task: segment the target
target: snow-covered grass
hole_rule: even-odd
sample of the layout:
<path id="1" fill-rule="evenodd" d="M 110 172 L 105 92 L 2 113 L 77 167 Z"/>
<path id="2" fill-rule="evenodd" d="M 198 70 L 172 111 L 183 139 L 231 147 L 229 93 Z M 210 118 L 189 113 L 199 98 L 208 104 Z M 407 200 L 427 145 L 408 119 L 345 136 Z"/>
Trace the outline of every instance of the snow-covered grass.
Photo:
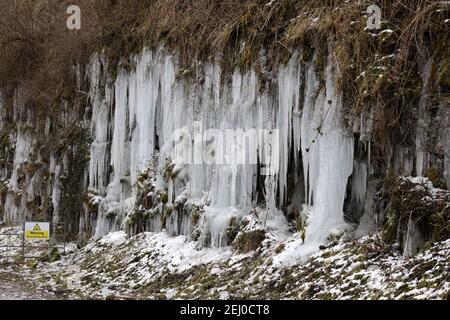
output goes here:
<path id="1" fill-rule="evenodd" d="M 6 225 L 0 228 L 0 261 L 4 261 L 7 260 L 11 261 L 18 257 L 21 253 L 22 238 L 21 234 L 23 229 L 19 226 L 10 225 Z"/>
<path id="2" fill-rule="evenodd" d="M 0 259 L 0 279 L 20 279 L 20 283 L 28 284 L 36 292 L 42 292 L 45 297 L 82 298 L 103 299 L 109 297 L 165 299 L 234 299 L 238 298 L 249 299 L 447 299 L 450 288 L 449 276 L 450 264 L 450 239 L 427 246 L 417 256 L 405 258 L 391 246 L 386 245 L 377 234 L 356 240 L 334 240 L 321 248 L 305 246 L 300 233 L 291 233 L 279 229 L 277 222 L 264 226 L 251 214 L 246 219 L 245 226 L 237 233 L 236 240 L 256 231 L 265 233 L 264 240 L 257 243 L 256 250 L 248 252 L 239 246 L 215 248 L 205 248 L 185 236 L 171 237 L 166 233 L 142 233 L 130 238 L 124 231 L 110 233 L 99 239 L 92 240 L 83 248 L 77 249 L 75 244 L 68 245 L 66 253 L 61 260 L 53 263 L 28 260 L 25 265 L 18 264 L 18 259 Z M 19 233 L 20 229 L 12 227 L 2 227 L 0 233 Z M 0 239 L 0 245 L 15 244 L 10 236 Z M 15 291 L 28 286 L 17 286 Z M 21 252 L 12 250 L 17 257 Z"/>
<path id="3" fill-rule="evenodd" d="M 21 223 L 0 223 L 0 263 L 12 262 L 16 262 L 22 259 L 22 245 L 25 245 L 24 249 L 25 249 L 24 253 L 26 258 L 35 259 L 41 259 L 45 257 L 49 258 L 52 249 L 55 247 L 62 253 L 64 246 L 64 244 L 59 242 L 55 245 L 54 240 L 34 239 L 29 240 L 25 239 L 23 244 L 23 232 Z M 73 252 L 76 246 L 73 242 L 65 245 L 65 251 L 68 253 Z"/>
<path id="4" fill-rule="evenodd" d="M 411 258 L 405 258 L 382 243 L 378 236 L 368 237 L 353 241 L 341 241 L 313 254 L 309 258 L 297 259 L 290 252 L 296 245 L 295 235 L 281 242 L 271 238 L 266 239 L 257 250 L 245 254 L 236 252 L 232 247 L 198 249 L 195 244 L 183 236 L 169 237 L 164 233 L 143 233 L 128 239 L 124 232 L 116 232 L 90 243 L 84 248 L 69 254 L 60 261 L 53 263 L 41 263 L 35 268 L 21 267 L 22 273 L 46 290 L 62 294 L 69 298 L 101 298 L 112 297 L 168 299 L 212 299 L 256 298 L 265 299 L 446 299 L 450 288 L 449 280 L 450 260 L 450 240 L 434 244 L 428 249 Z M 283 257 L 289 257 L 288 263 Z"/>

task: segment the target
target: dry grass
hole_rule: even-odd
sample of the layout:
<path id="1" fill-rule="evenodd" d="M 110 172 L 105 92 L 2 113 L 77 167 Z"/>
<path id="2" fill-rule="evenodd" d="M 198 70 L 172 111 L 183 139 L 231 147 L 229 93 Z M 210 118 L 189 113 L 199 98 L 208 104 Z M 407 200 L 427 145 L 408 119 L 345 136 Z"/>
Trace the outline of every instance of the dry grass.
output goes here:
<path id="1" fill-rule="evenodd" d="M 24 101 L 34 110 L 58 110 L 60 98 L 76 99 L 75 80 L 70 67 L 77 64 L 84 65 L 94 51 L 105 49 L 112 69 L 116 68 L 121 59 L 145 46 L 154 47 L 162 43 L 178 54 L 182 63 L 190 64 L 194 59 L 203 60 L 221 56 L 223 67 L 247 67 L 256 61 L 262 46 L 271 57 L 269 67 L 285 61 L 294 48 L 303 48 L 303 60 L 311 59 L 308 54 L 315 51 L 319 55 L 316 62 L 318 69 L 323 68 L 327 49 L 325 43 L 329 38 L 335 41 L 335 55 L 340 71 L 340 86 L 345 94 L 346 104 L 351 115 L 358 115 L 366 104 L 375 106 L 375 139 L 381 159 L 393 128 L 404 137 L 410 133 L 402 121 L 409 116 L 408 106 L 416 101 L 420 84 L 419 70 L 427 58 L 434 55 L 448 60 L 449 24 L 443 22 L 449 15 L 449 7 L 440 1 L 422 0 L 376 0 L 382 9 L 383 27 L 394 31 L 373 38 L 364 28 L 366 23 L 365 11 L 374 1 L 314 0 L 275 0 L 268 6 L 268 0 L 157 0 L 9 0 L 0 2 L 0 87 L 15 88 L 20 84 L 24 91 Z M 79 4 L 82 11 L 82 31 L 70 31 L 65 28 L 66 9 L 69 4 Z M 394 54 L 393 58 L 380 58 Z"/>
<path id="2" fill-rule="evenodd" d="M 409 219 L 413 220 L 421 230 L 421 234 L 428 240 L 433 242 L 447 240 L 450 235 L 450 225 L 449 221 L 450 215 L 450 206 L 448 205 L 450 200 L 450 192 L 436 189 L 434 191 L 429 189 L 427 184 L 414 183 L 404 178 L 394 178 L 391 176 L 386 179 L 383 189 L 381 193 L 386 205 L 384 214 L 386 215 L 383 228 L 383 237 L 386 242 L 390 244 L 396 241 L 398 230 L 398 224 L 401 224 L 401 230 L 406 231 Z"/>
<path id="3" fill-rule="evenodd" d="M 71 68 L 83 59 L 88 53 L 85 41 L 79 41 L 77 33 L 69 32 L 65 27 L 65 15 L 56 13 L 65 13 L 66 8 L 61 1 L 38 1 L 15 0 L 0 3 L 0 55 L 2 59 L 0 63 L 0 85 L 4 88 L 14 88 L 21 86 L 22 100 L 30 109 L 48 112 L 56 107 L 60 98 L 73 89 L 74 80 Z"/>

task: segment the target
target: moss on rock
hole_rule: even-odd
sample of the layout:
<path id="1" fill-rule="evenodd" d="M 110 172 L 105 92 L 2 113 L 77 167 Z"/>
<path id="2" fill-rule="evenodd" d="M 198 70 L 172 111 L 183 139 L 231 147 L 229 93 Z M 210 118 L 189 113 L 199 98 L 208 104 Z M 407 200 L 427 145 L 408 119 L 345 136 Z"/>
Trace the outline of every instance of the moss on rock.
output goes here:
<path id="1" fill-rule="evenodd" d="M 265 231 L 263 230 L 251 230 L 253 231 L 245 232 L 241 232 L 237 237 L 233 243 L 233 247 L 239 251 L 245 253 L 258 249 L 261 243 L 265 240 L 266 236 Z"/>

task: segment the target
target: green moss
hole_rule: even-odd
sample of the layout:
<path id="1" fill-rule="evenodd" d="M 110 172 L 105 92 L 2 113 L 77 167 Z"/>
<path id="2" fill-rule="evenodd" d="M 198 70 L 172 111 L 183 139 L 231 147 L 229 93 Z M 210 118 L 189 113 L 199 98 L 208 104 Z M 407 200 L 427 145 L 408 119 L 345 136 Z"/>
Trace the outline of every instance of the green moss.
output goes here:
<path id="1" fill-rule="evenodd" d="M 26 261 L 26 265 L 30 268 L 32 269 L 36 269 L 39 263 L 39 261 L 35 259 L 30 259 Z"/>
<path id="2" fill-rule="evenodd" d="M 167 204 L 169 198 L 168 197 L 168 193 L 164 191 L 162 193 L 161 191 L 160 198 L 161 203 L 166 204 Z"/>
<path id="3" fill-rule="evenodd" d="M 275 253 L 278 254 L 284 251 L 285 247 L 285 245 L 283 244 L 281 244 L 277 246 L 275 250 Z"/>
<path id="4" fill-rule="evenodd" d="M 445 58 L 447 59 L 443 60 L 440 68 L 438 81 L 439 85 L 444 91 L 449 92 L 450 90 L 450 58 Z"/>
<path id="5" fill-rule="evenodd" d="M 189 79 L 193 77 L 194 73 L 192 69 L 193 68 L 186 67 L 184 68 L 179 68 L 177 73 L 176 76 L 177 79 Z"/>
<path id="6" fill-rule="evenodd" d="M 194 206 L 193 210 L 191 212 L 191 221 L 193 226 L 197 226 L 198 222 L 199 223 L 201 216 L 201 210 L 198 208 Z"/>
<path id="7" fill-rule="evenodd" d="M 261 243 L 265 238 L 265 231 L 263 230 L 256 230 L 248 232 L 242 233 L 234 240 L 233 247 L 241 252 L 245 252 L 244 253 L 252 251 L 257 249 Z"/>
<path id="8" fill-rule="evenodd" d="M 239 232 L 240 226 L 238 217 L 233 216 L 230 220 L 229 224 L 227 228 L 227 241 L 230 243 L 232 243 L 236 238 Z"/>
<path id="9" fill-rule="evenodd" d="M 50 262 L 52 262 L 59 261 L 61 258 L 61 254 L 57 248 L 53 248 L 50 253 Z"/>
<path id="10" fill-rule="evenodd" d="M 164 208 L 164 214 L 166 217 L 170 217 L 172 215 L 173 211 L 173 206 L 166 205 Z"/>
<path id="11" fill-rule="evenodd" d="M 86 198 L 86 194 L 81 191 L 84 187 L 84 174 L 89 161 L 90 151 L 89 147 L 91 139 L 86 129 L 79 125 L 75 125 L 67 130 L 64 134 L 64 136 L 56 150 L 58 152 L 60 152 L 60 160 L 62 160 L 62 155 L 65 154 L 68 160 L 68 167 L 66 172 L 61 175 L 61 193 L 59 201 L 60 205 L 61 220 L 65 223 L 66 236 L 70 239 L 75 238 L 78 233 L 79 219 L 80 215 L 83 211 L 83 203 Z"/>
<path id="12" fill-rule="evenodd" d="M 442 189 L 446 189 L 446 184 L 444 180 L 441 176 L 438 171 L 435 167 L 430 167 L 425 170 L 425 172 L 424 176 L 428 178 L 432 183 L 434 187 Z"/>
<path id="13" fill-rule="evenodd" d="M 169 179 L 173 179 L 174 177 L 173 171 L 175 167 L 175 164 L 172 162 L 168 162 L 165 166 L 164 168 L 163 177 L 166 182 L 170 181 L 169 180 Z"/>
<path id="14" fill-rule="evenodd" d="M 382 235 L 383 239 L 387 244 L 391 244 L 397 241 L 407 229 L 407 224 L 411 218 L 419 229 L 422 235 L 428 241 L 439 241 L 447 239 L 450 235 L 450 208 L 448 204 L 450 200 L 450 193 L 445 191 L 432 195 L 428 187 L 416 184 L 407 179 L 400 178 L 396 179 L 389 179 L 384 186 L 383 195 L 381 201 L 386 204 L 384 212 L 385 216 L 383 226 Z"/>
<path id="15" fill-rule="evenodd" d="M 139 174 L 137 178 L 137 181 L 142 183 L 146 181 L 149 177 L 148 172 L 143 172 Z"/>

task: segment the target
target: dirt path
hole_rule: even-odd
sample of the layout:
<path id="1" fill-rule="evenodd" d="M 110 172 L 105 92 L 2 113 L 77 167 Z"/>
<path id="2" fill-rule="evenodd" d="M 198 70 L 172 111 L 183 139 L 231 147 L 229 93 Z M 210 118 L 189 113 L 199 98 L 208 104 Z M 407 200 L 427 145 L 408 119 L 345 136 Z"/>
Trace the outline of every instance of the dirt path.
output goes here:
<path id="1" fill-rule="evenodd" d="M 0 300 L 40 300 L 48 298 L 37 293 L 33 292 L 26 291 L 29 289 L 16 283 L 10 282 L 11 281 L 0 280 Z"/>
<path id="2" fill-rule="evenodd" d="M 16 274 L 12 274 L 3 272 L 0 272 L 0 300 L 54 300 L 58 298 L 56 296 L 44 291 L 38 289 L 30 283 L 27 283 L 27 281 Z"/>

